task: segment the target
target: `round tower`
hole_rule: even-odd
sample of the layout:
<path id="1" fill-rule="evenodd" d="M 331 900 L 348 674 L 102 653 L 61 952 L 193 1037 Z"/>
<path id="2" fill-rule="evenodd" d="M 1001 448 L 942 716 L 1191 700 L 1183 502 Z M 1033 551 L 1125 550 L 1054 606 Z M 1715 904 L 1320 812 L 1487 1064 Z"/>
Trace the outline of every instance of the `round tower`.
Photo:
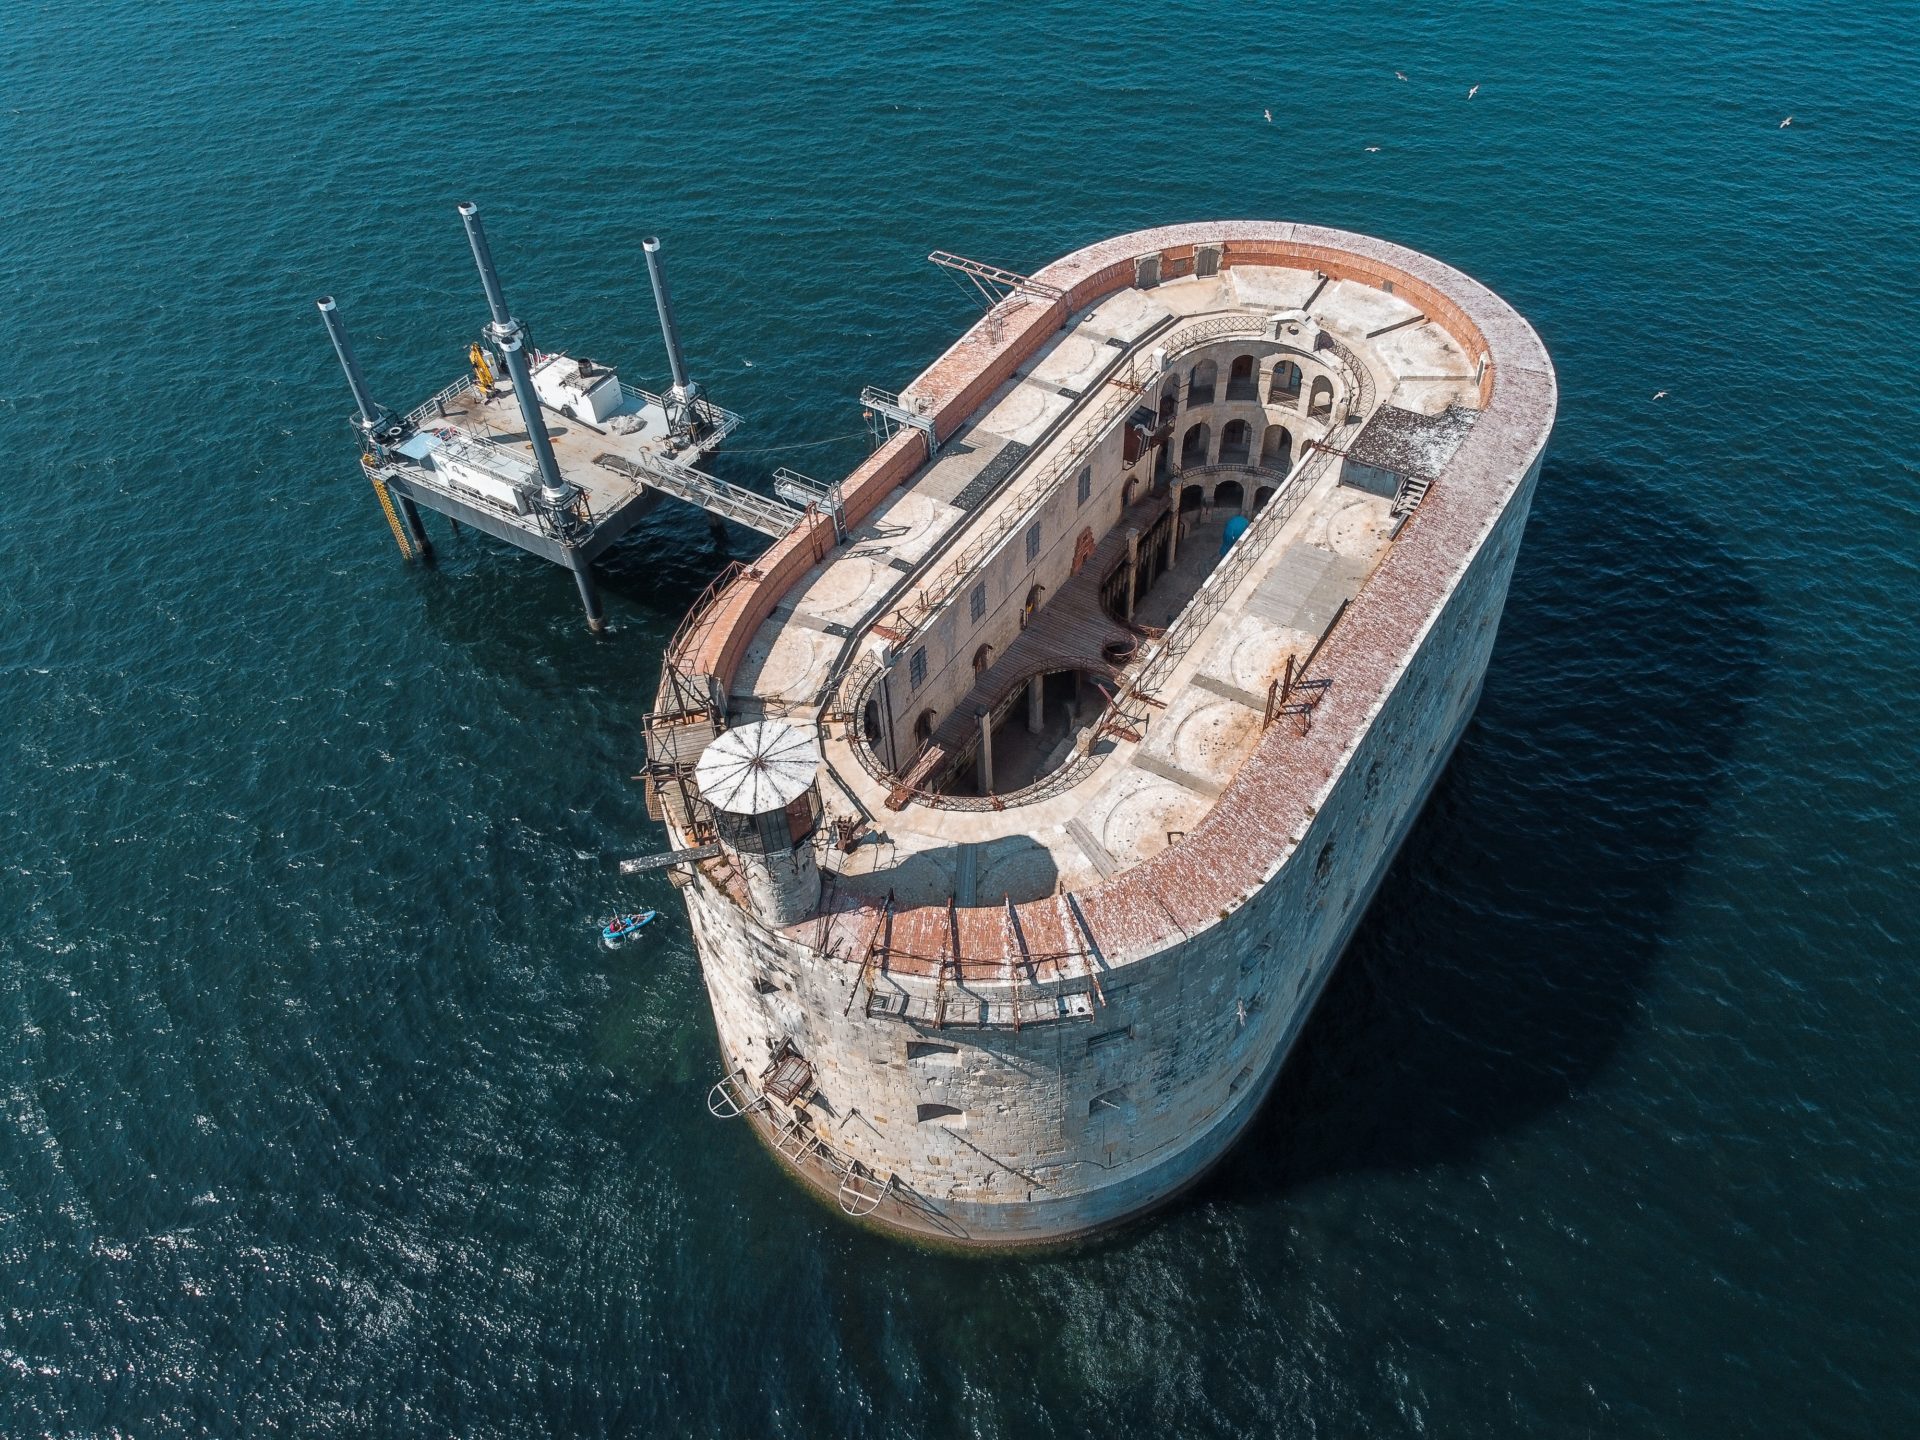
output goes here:
<path id="1" fill-rule="evenodd" d="M 761 721 L 726 731 L 706 747 L 694 771 L 701 800 L 710 808 L 722 848 L 743 875 L 754 912 L 770 927 L 786 926 L 813 913 L 819 901 L 820 881 L 812 841 L 823 814 L 817 778 L 821 755 L 813 735 L 781 721 Z"/>

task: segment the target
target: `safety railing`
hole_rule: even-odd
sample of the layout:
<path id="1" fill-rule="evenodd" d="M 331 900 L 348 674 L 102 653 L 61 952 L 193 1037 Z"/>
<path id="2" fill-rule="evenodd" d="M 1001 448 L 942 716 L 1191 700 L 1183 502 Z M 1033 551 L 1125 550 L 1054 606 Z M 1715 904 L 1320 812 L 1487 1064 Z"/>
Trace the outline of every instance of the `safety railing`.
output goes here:
<path id="1" fill-rule="evenodd" d="M 1160 688 L 1174 668 L 1225 605 L 1228 598 L 1277 535 L 1338 452 L 1318 444 L 1309 449 L 1194 594 L 1158 641 L 1152 644 L 1115 699 L 1112 710 L 1116 715 L 1125 715 L 1129 706 Z M 1253 477 L 1264 473 L 1252 467 L 1233 467 Z M 1229 468 L 1209 466 L 1209 474 Z"/>
<path id="2" fill-rule="evenodd" d="M 1336 366 L 1345 382 L 1348 399 L 1347 414 L 1350 421 L 1359 421 L 1371 414 L 1374 407 L 1375 389 L 1369 368 L 1346 346 L 1323 329 L 1321 336 L 1324 348 L 1335 356 Z"/>
<path id="3" fill-rule="evenodd" d="M 895 628 L 905 630 L 902 647 L 911 644 L 947 601 L 965 585 L 1005 539 L 1029 520 L 1030 516 L 1069 475 L 1076 472 L 1114 422 L 1140 404 L 1140 396 L 1160 373 L 1149 368 L 1150 357 L 1137 355 L 1115 372 L 1106 394 L 1086 414 L 1054 456 L 1021 485 L 1009 502 L 999 505 L 993 518 L 951 559 L 939 575 L 921 587 L 910 604 L 896 617 Z M 1263 316 L 1233 315 L 1212 317 L 1167 333 L 1159 347 L 1172 354 L 1232 335 L 1263 334 L 1267 323 Z"/>
<path id="4" fill-rule="evenodd" d="M 469 375 L 464 376 L 447 386 L 423 403 L 407 413 L 403 420 L 405 424 L 416 427 L 429 417 L 445 415 L 445 406 L 469 390 L 476 388 L 474 379 Z"/>
<path id="5" fill-rule="evenodd" d="M 1083 462 L 1110 425 L 1136 405 L 1161 372 L 1147 371 L 1149 357 L 1138 354 L 1112 375 L 1110 390 L 1072 432 L 1068 442 L 997 510 L 996 517 L 893 617 L 897 654 L 907 654 L 945 603 L 966 586 L 979 568 Z M 1275 493 L 1158 641 L 1150 647 L 1109 708 L 1108 722 L 1162 685 L 1339 451 L 1314 443 L 1279 483 Z M 1022 790 L 994 796 L 950 796 L 919 790 L 914 799 L 937 808 L 977 811 L 998 810 L 1035 802 L 1073 788 L 1102 758 L 1090 746 L 1058 770 Z M 898 781 L 861 732 L 860 717 L 884 670 L 871 654 L 837 681 L 843 713 L 850 717 L 851 748 L 868 775 L 887 785 Z M 1269 321 L 1265 315 L 1212 315 L 1171 331 L 1155 346 L 1173 357 L 1224 338 L 1265 336 Z M 1348 413 L 1357 418 L 1371 411 L 1375 388 L 1367 368 L 1350 349 L 1324 332 L 1320 350 L 1331 354 L 1347 388 Z M 1256 464 L 1210 466 L 1188 475 L 1236 473 L 1263 483 L 1275 481 L 1277 473 Z"/>
<path id="6" fill-rule="evenodd" d="M 804 512 L 661 455 L 647 452 L 634 461 L 608 451 L 595 457 L 595 465 L 758 531 L 778 540 L 805 518 Z"/>
<path id="7" fill-rule="evenodd" d="M 692 401 L 693 409 L 706 427 L 696 440 L 701 449 L 709 450 L 717 446 L 742 423 L 740 416 L 714 404 L 701 395 Z M 668 402 L 664 397 L 620 381 L 620 389 L 628 401 L 638 404 L 655 406 L 664 412 L 668 411 Z"/>

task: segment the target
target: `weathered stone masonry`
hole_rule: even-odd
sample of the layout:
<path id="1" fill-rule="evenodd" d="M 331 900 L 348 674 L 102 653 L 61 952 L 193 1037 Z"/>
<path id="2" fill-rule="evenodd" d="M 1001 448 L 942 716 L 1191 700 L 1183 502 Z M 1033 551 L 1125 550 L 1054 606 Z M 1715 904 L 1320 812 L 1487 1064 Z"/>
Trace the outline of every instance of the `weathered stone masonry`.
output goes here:
<path id="1" fill-rule="evenodd" d="M 983 1028 L 869 1014 L 855 992 L 881 910 L 870 897 L 841 896 L 825 915 L 772 931 L 749 912 L 724 862 L 703 863 L 685 889 L 726 1068 L 749 1091 L 783 1048 L 805 1055 L 818 1088 L 794 1106 L 761 1095 L 749 1118 L 770 1140 L 799 1129 L 822 1144 L 787 1155 L 803 1178 L 832 1192 L 836 1167 L 854 1163 L 889 1186 L 874 1221 L 957 1244 L 1000 1245 L 1056 1240 L 1117 1221 L 1176 1192 L 1220 1156 L 1264 1097 L 1396 850 L 1471 716 L 1495 636 L 1555 404 L 1552 369 L 1530 328 L 1484 288 L 1427 258 L 1365 238 L 1298 227 L 1226 222 L 1118 237 L 1041 271 L 1069 295 L 1064 305 L 1028 308 L 995 344 L 971 332 L 913 385 L 950 432 L 1076 311 L 1133 282 L 1137 256 L 1158 252 L 1165 280 L 1191 272 L 1197 245 L 1220 245 L 1224 264 L 1305 265 L 1403 295 L 1457 339 L 1476 369 L 1478 422 L 1329 638 L 1320 664 L 1335 680 L 1304 736 L 1285 724 L 1268 729 L 1205 819 L 1180 842 L 1077 893 L 1016 903 L 1019 927 L 1037 950 L 1080 949 L 1081 918 L 1098 942 L 1099 1003 L 1086 1019 Z M 800 533 L 777 545 L 722 604 L 687 665 L 726 678 L 779 595 L 832 548 Z M 1007 953 L 1003 910 L 927 908 L 894 916 L 903 955 L 935 956 L 953 924 L 970 957 Z M 1069 964 L 1017 984 L 1011 964 L 967 970 L 960 994 L 1004 1005 L 1014 993 L 1085 992 L 1086 980 Z M 917 436 L 903 435 L 886 445 L 847 483 L 869 508 L 918 471 Z M 948 978 L 908 958 L 891 966 L 884 983 L 926 1013 Z"/>

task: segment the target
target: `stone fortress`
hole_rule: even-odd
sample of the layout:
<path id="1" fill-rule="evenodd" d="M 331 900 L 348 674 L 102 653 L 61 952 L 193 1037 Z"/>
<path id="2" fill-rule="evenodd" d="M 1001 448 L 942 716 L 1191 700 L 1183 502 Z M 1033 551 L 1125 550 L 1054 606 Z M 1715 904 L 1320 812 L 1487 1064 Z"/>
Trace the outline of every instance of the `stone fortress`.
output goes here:
<path id="1" fill-rule="evenodd" d="M 1486 288 L 1430 258 L 1360 235 L 1271 222 L 1215 222 L 1139 232 L 1098 243 L 1006 284 L 986 315 L 900 395 L 873 400 L 881 444 L 760 558 L 721 577 L 673 637 L 648 734 L 649 800 L 668 827 L 725 1058 L 709 1107 L 748 1120 L 796 1175 L 869 1223 L 961 1246 L 1060 1241 L 1137 1214 L 1186 1186 L 1223 1153 L 1259 1105 L 1476 704 L 1557 401 L 1553 367 L 1532 329 Z"/>

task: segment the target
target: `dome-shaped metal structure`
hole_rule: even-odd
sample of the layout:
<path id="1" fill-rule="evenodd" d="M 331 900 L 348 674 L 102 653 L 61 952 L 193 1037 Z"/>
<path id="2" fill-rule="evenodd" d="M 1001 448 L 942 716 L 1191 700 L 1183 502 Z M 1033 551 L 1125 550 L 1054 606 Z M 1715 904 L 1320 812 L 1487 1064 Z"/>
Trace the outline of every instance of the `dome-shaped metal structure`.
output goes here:
<path id="1" fill-rule="evenodd" d="M 816 779 L 822 756 L 813 734 L 783 721 L 761 721 L 726 731 L 705 747 L 694 773 L 701 799 L 709 806 L 721 838 L 732 849 L 767 855 L 792 848 L 814 832 L 821 814 Z"/>

